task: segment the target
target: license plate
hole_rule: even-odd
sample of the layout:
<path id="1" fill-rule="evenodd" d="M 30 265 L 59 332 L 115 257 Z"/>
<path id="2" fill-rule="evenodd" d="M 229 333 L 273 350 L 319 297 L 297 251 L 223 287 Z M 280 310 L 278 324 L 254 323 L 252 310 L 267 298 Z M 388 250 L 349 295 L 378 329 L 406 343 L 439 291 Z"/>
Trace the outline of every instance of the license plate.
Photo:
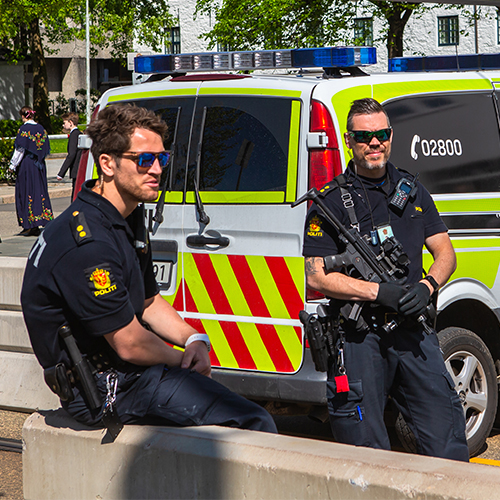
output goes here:
<path id="1" fill-rule="evenodd" d="M 160 289 L 167 289 L 170 287 L 172 275 L 172 271 L 173 263 L 170 261 L 153 261 L 153 270 L 155 277 Z"/>

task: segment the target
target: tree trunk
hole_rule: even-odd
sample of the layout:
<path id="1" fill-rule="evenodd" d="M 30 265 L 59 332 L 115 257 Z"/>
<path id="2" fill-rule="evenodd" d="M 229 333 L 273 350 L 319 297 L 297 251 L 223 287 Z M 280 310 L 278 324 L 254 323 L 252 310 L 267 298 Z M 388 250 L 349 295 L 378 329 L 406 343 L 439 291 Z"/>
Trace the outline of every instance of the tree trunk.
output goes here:
<path id="1" fill-rule="evenodd" d="M 403 57 L 403 36 L 405 27 L 412 14 L 413 9 L 406 7 L 406 4 L 396 3 L 396 2 L 392 4 L 392 9 L 388 9 L 384 14 L 389 24 L 387 39 L 388 58 Z"/>
<path id="2" fill-rule="evenodd" d="M 48 81 L 45 57 L 43 51 L 42 41 L 39 24 L 39 19 L 34 19 L 30 24 L 30 37 L 31 53 L 33 72 L 33 107 L 36 112 L 36 121 L 42 125 L 49 134 L 52 133 L 52 129 L 50 119 L 48 96 Z"/>

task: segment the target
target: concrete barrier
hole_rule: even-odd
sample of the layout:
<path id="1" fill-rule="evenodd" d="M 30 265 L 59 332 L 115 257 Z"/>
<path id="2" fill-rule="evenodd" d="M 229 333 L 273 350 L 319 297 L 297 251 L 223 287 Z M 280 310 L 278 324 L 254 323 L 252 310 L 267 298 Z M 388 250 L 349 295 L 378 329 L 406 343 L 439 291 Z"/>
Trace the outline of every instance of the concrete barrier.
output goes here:
<path id="1" fill-rule="evenodd" d="M 0 402 L 0 407 L 8 409 L 26 411 L 33 411 L 37 409 L 53 409 L 59 407 L 59 400 L 44 383 L 42 370 L 33 353 L 21 311 L 20 296 L 26 258 L 14 257 L 0 257 Z"/>
<path id="2" fill-rule="evenodd" d="M 341 499 L 388 500 L 405 499 L 448 500 L 487 500 L 499 498 L 500 470 L 494 467 L 356 447 L 334 443 L 220 427 L 176 428 L 144 426 L 126 426 L 114 443 L 105 443 L 105 431 L 92 429 L 78 424 L 61 410 L 35 413 L 26 420 L 23 430 L 23 471 L 25 500 L 63 499 L 196 499 Z"/>

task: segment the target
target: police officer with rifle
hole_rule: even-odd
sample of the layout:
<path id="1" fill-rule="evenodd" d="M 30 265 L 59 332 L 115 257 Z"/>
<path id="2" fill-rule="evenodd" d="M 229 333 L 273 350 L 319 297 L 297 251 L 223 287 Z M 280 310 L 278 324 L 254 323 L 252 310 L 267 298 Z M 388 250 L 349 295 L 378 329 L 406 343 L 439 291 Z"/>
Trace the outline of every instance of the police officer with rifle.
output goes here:
<path id="1" fill-rule="evenodd" d="M 331 299 L 328 307 L 320 306 L 316 315 L 300 314 L 309 338 L 317 369 L 328 372 L 327 387 L 328 407 L 333 434 L 338 442 L 390 450 L 390 443 L 384 420 L 384 410 L 390 396 L 415 435 L 418 454 L 468 461 L 464 414 L 452 380 L 446 369 L 433 327 L 432 297 L 456 269 L 456 259 L 447 231 L 427 190 L 413 176 L 389 163 L 393 133 L 385 109 L 376 100 L 367 98 L 354 101 L 348 115 L 345 141 L 354 156 L 345 172 L 319 191 L 312 190 L 294 204 L 310 199 L 313 203 L 307 215 L 303 251 L 306 261 L 307 288 L 321 292 Z M 422 253 L 424 244 L 435 260 L 424 277 L 422 270 Z"/>

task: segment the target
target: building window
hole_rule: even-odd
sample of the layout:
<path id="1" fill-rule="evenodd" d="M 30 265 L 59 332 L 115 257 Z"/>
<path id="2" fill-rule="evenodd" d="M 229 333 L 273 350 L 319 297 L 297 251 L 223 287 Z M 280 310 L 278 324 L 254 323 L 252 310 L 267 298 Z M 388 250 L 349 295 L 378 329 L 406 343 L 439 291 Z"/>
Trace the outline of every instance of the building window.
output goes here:
<path id="1" fill-rule="evenodd" d="M 180 54 L 181 52 L 181 46 L 180 27 L 172 27 L 174 28 L 170 28 L 170 40 L 169 53 L 172 54 Z"/>
<path id="2" fill-rule="evenodd" d="M 371 46 L 373 45 L 373 18 L 356 18 L 354 21 L 354 37 L 356 45 Z"/>
<path id="3" fill-rule="evenodd" d="M 459 23 L 458 16 L 448 16 L 444 17 L 438 17 L 438 45 L 442 46 L 459 45 Z"/>
<path id="4" fill-rule="evenodd" d="M 233 50 L 229 44 L 221 43 L 217 42 L 217 51 L 220 52 L 229 52 Z"/>

